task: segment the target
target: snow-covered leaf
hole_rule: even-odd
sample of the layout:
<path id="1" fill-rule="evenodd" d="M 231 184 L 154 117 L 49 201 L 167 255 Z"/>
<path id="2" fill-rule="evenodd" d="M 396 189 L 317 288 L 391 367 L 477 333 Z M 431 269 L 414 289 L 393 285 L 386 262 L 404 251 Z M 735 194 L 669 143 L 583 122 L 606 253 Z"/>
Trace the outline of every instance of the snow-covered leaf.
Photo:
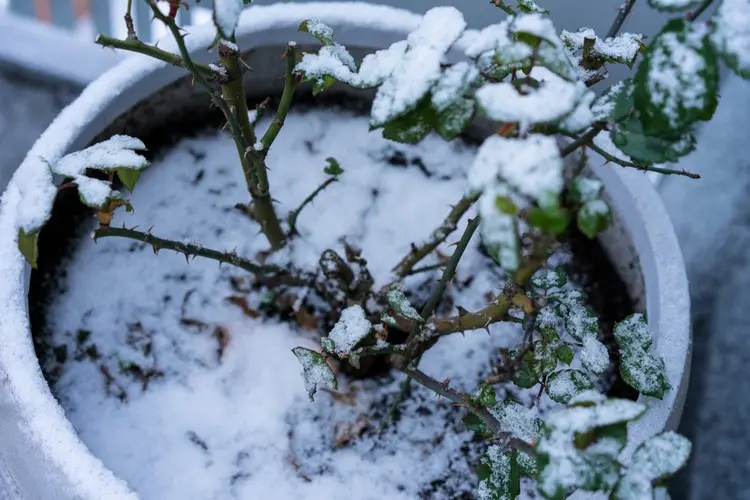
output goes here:
<path id="1" fill-rule="evenodd" d="M 549 294 L 550 303 L 553 304 L 558 315 L 563 318 L 566 329 L 569 335 L 579 342 L 590 336 L 597 337 L 599 329 L 599 324 L 597 316 L 587 309 L 584 301 L 585 297 L 580 291 L 570 290 L 566 290 Z"/>
<path id="2" fill-rule="evenodd" d="M 554 269 L 541 269 L 531 278 L 531 284 L 535 287 L 543 290 L 548 291 L 554 288 L 560 288 L 564 286 L 567 281 L 565 270 L 561 267 Z M 540 319 L 544 316 L 540 311 Z M 546 310 L 552 313 L 552 312 L 548 307 Z"/>
<path id="3" fill-rule="evenodd" d="M 371 324 L 367 319 L 364 311 L 361 306 L 355 304 L 343 310 L 339 319 L 327 337 L 322 338 L 322 344 L 326 351 L 341 356 L 346 356 L 364 339 L 368 336 L 372 328 Z"/>
<path id="4" fill-rule="evenodd" d="M 520 493 L 520 473 L 517 460 L 517 452 L 503 448 L 497 445 L 493 445 L 488 448 L 487 453 L 480 458 L 478 473 L 480 481 L 476 496 L 478 500 L 515 500 Z"/>
<path id="5" fill-rule="evenodd" d="M 672 388 L 667 378 L 665 365 L 662 359 L 648 352 L 653 342 L 653 338 L 645 317 L 639 313 L 634 313 L 615 326 L 614 335 L 621 352 L 620 371 L 623 380 L 642 394 L 661 399 L 666 391 Z"/>
<path id="6" fill-rule="evenodd" d="M 649 5 L 653 8 L 662 11 L 671 11 L 669 12 L 677 11 L 685 9 L 694 4 L 699 0 L 648 0 Z"/>
<path id="7" fill-rule="evenodd" d="M 38 232 L 26 233 L 23 228 L 19 228 L 18 233 L 18 249 L 33 269 L 37 269 L 38 251 Z"/>
<path id="8" fill-rule="evenodd" d="M 709 32 L 707 26 L 690 23 L 684 19 L 675 19 L 668 22 L 651 44 L 634 77 L 634 102 L 646 136 L 653 136 L 671 139 L 680 139 L 696 120 L 707 120 L 711 118 L 718 104 L 717 95 L 719 83 L 717 55 L 708 38 Z"/>
<path id="9" fill-rule="evenodd" d="M 609 354 L 605 345 L 600 342 L 594 337 L 585 337 L 583 344 L 583 348 L 580 353 L 580 357 L 583 367 L 595 374 L 600 375 L 604 373 L 608 369 L 610 362 Z"/>
<path id="10" fill-rule="evenodd" d="M 515 190 L 535 200 L 539 200 L 551 194 L 558 195 L 563 188 L 563 163 L 557 142 L 554 137 L 537 134 L 532 134 L 522 139 L 506 138 L 496 135 L 489 137 L 480 147 L 469 172 L 469 183 L 472 188 L 480 191 L 500 180 L 506 182 Z"/>
<path id="11" fill-rule="evenodd" d="M 322 44 L 325 46 L 336 45 L 332 28 L 321 21 L 317 19 L 308 19 L 300 24 L 298 31 L 304 32 L 309 34 L 318 40 Z"/>
<path id="12" fill-rule="evenodd" d="M 511 399 L 508 399 L 489 408 L 490 413 L 497 419 L 500 424 L 501 428 L 511 433 L 512 436 L 528 443 L 535 443 L 541 432 L 543 424 L 536 410 L 528 408 L 521 404 Z M 524 452 L 519 452 L 517 458 L 522 475 L 529 476 L 533 476 L 536 472 L 536 458 Z"/>
<path id="13" fill-rule="evenodd" d="M 583 203 L 599 199 L 601 193 L 603 188 L 603 183 L 598 180 L 581 176 L 576 176 L 571 182 L 568 191 L 568 199 L 573 203 Z"/>
<path id="14" fill-rule="evenodd" d="M 629 108 L 633 108 L 632 97 L 632 84 L 630 79 L 625 79 L 613 85 L 602 93 L 600 97 L 595 100 L 592 106 L 592 111 L 595 121 L 609 121 L 616 122 L 624 117 L 617 115 L 616 110 L 623 113 L 623 106 L 617 108 L 616 104 L 620 98 L 620 94 L 624 91 L 628 92 L 630 101 L 628 104 Z M 631 109 L 624 109 L 624 113 L 628 113 Z"/>
<path id="15" fill-rule="evenodd" d="M 532 348 L 533 356 L 533 361 L 536 372 L 540 378 L 546 376 L 556 369 L 557 365 L 557 358 L 555 346 L 543 341 L 535 341 Z"/>
<path id="16" fill-rule="evenodd" d="M 431 90 L 431 98 L 432 106 L 439 112 L 444 110 L 452 105 L 457 101 L 462 98 L 479 76 L 479 71 L 474 64 L 464 61 L 462 61 L 451 66 L 444 71 Z"/>
<path id="17" fill-rule="evenodd" d="M 213 21 L 221 37 L 225 39 L 231 39 L 237 26 L 241 14 L 244 7 L 244 0 L 213 0 Z"/>
<path id="18" fill-rule="evenodd" d="M 495 184 L 485 188 L 478 202 L 478 210 L 480 217 L 480 231 L 483 244 L 491 257 L 505 270 L 511 272 L 516 270 L 519 264 L 519 248 L 517 220 L 515 215 L 506 213 L 498 208 L 497 199 L 509 199 L 511 194 L 507 186 L 496 182 Z"/>
<path id="19" fill-rule="evenodd" d="M 414 109 L 425 97 L 441 76 L 441 64 L 443 57 L 463 32 L 466 26 L 463 16 L 458 10 L 452 7 L 435 7 L 426 12 L 416 30 L 407 36 L 408 49 L 394 66 L 393 71 L 378 89 L 372 105 L 370 124 L 372 128 L 378 128 Z"/>
<path id="20" fill-rule="evenodd" d="M 696 144 L 694 136 L 688 132 L 676 139 L 666 139 L 647 134 L 644 130 L 642 121 L 633 115 L 614 126 L 611 136 L 611 142 L 621 151 L 631 158 L 635 163 L 652 164 L 675 162 L 695 150 Z"/>
<path id="21" fill-rule="evenodd" d="M 547 393 L 552 400 L 559 403 L 567 404 L 571 398 L 583 392 L 594 388 L 593 384 L 587 375 L 583 372 L 573 369 L 563 369 L 549 375 L 546 380 L 545 387 Z"/>
<path id="22" fill-rule="evenodd" d="M 674 432 L 667 431 L 650 438 L 637 449 L 632 458 L 632 463 L 628 470 L 621 478 L 611 496 L 612 500 L 639 500 L 643 498 L 655 498 L 655 484 L 673 475 L 686 464 L 690 454 L 692 445 L 688 439 Z"/>
<path id="23" fill-rule="evenodd" d="M 301 347 L 295 347 L 292 351 L 302 366 L 302 374 L 304 382 L 310 401 L 314 401 L 314 396 L 319 387 L 326 387 L 332 390 L 337 390 L 338 386 L 336 377 L 323 355 L 319 353 L 309 349 Z"/>
<path id="24" fill-rule="evenodd" d="M 442 138 L 446 140 L 452 140 L 461 134 L 468 126 L 474 117 L 476 105 L 472 99 L 461 98 L 438 113 L 435 129 Z"/>
<path id="25" fill-rule="evenodd" d="M 750 79 L 750 4 L 745 0 L 723 0 L 718 6 L 712 19 L 713 29 L 711 36 L 711 41 L 730 67 L 745 79 Z"/>
<path id="26" fill-rule="evenodd" d="M 562 233 L 567 229 L 570 219 L 568 211 L 560 205 L 557 196 L 546 196 L 540 201 L 539 205 L 528 210 L 528 224 L 538 229 L 547 234 L 558 235 Z"/>
<path id="27" fill-rule="evenodd" d="M 577 218 L 577 226 L 583 234 L 592 239 L 609 227 L 612 221 L 612 213 L 608 204 L 604 201 L 600 199 L 594 199 L 584 203 L 578 211 Z"/>
<path id="28" fill-rule="evenodd" d="M 496 404 L 496 394 L 494 388 L 489 384 L 482 384 L 479 389 L 476 395 L 471 397 L 475 404 L 481 406 L 488 407 L 492 406 Z"/>
<path id="29" fill-rule="evenodd" d="M 424 320 L 416 309 L 411 304 L 408 298 L 407 298 L 400 287 L 393 287 L 387 294 L 387 300 L 390 306 L 396 313 L 405 318 L 414 320 L 422 323 Z"/>
<path id="30" fill-rule="evenodd" d="M 415 144 L 421 141 L 432 131 L 435 126 L 437 121 L 437 117 L 434 109 L 430 106 L 429 101 L 425 98 L 412 110 L 391 120 L 384 125 L 382 135 L 385 139 L 391 140 L 395 142 L 407 144 Z"/>
<path id="31" fill-rule="evenodd" d="M 468 429 L 482 437 L 486 437 L 487 438 L 492 437 L 492 432 L 488 428 L 486 424 L 482 419 L 472 412 L 468 412 L 463 418 L 462 421 L 467 428 Z"/>
<path id="32" fill-rule="evenodd" d="M 534 0 L 517 0 L 519 12 L 527 13 L 549 14 L 549 11 L 538 6 Z"/>

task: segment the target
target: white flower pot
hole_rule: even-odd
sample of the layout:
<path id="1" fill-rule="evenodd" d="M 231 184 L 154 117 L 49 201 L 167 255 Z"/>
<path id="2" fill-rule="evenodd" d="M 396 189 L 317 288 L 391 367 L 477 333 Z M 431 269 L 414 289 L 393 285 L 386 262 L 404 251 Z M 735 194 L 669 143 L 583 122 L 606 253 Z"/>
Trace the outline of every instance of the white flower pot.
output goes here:
<path id="1" fill-rule="evenodd" d="M 16 246 L 17 230 L 16 222 L 22 191 L 30 200 L 39 188 L 38 162 L 25 161 L 11 179 L 0 204 L 0 498 L 117 500 L 138 498 L 126 485 L 103 465 L 79 439 L 60 406 L 52 396 L 36 359 L 30 332 L 27 302 L 30 272 Z M 657 432 L 677 427 L 688 383 L 691 339 L 688 287 L 680 249 L 661 201 L 646 176 L 637 171 L 607 166 L 592 168 L 604 183 L 617 215 L 616 224 L 601 239 L 640 308 L 646 311 L 655 336 L 654 350 L 663 357 L 673 389 L 661 400 L 648 400 L 649 411 L 630 427 L 630 448 Z M 185 76 L 185 71 L 136 55 L 118 65 L 86 88 L 80 97 L 62 112 L 32 148 L 27 158 L 40 156 L 52 162 L 67 153 L 84 147 L 114 122 L 127 129 L 129 121 L 158 120 L 165 116 L 153 110 L 174 111 L 179 92 L 158 92 Z M 313 16 L 334 27 L 337 40 L 344 45 L 369 50 L 386 47 L 416 27 L 420 17 L 406 11 L 379 5 L 322 4 L 286 4 L 251 8 L 244 13 L 237 35 L 239 46 L 244 50 L 283 46 L 289 40 L 304 41 L 306 36 L 296 32 L 300 22 Z M 249 55 L 255 92 L 264 92 L 263 81 L 277 90 L 278 53 L 264 65 L 252 57 L 261 57 L 262 49 Z M 211 57 L 205 50 L 212 40 L 214 27 L 193 28 L 187 41 L 199 61 Z M 146 111 L 136 105 L 155 95 Z M 160 45 L 174 51 L 174 43 L 164 42 Z"/>

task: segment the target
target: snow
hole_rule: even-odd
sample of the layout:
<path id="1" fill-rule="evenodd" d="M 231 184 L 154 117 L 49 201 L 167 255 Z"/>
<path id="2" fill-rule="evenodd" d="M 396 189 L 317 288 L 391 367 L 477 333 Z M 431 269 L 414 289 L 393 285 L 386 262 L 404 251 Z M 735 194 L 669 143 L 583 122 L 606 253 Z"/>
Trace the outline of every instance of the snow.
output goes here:
<path id="1" fill-rule="evenodd" d="M 404 318 L 422 321 L 423 319 L 418 311 L 413 307 L 404 293 L 400 288 L 394 288 L 388 291 L 387 298 L 389 304 L 393 310 Z"/>
<path id="2" fill-rule="evenodd" d="M 743 75 L 750 75 L 750 4 L 745 0 L 725 0 L 718 6 L 712 21 L 714 25 L 714 30 L 711 35 L 711 39 L 721 52 L 725 54 L 731 62 L 732 66 L 738 69 Z"/>
<path id="3" fill-rule="evenodd" d="M 584 367 L 595 374 L 602 374 L 608 369 L 610 361 L 609 354 L 605 345 L 600 342 L 593 336 L 587 336 L 583 342 L 583 348 L 580 353 L 581 362 Z"/>
<path id="4" fill-rule="evenodd" d="M 477 32 L 466 32 L 463 39 L 465 54 L 476 61 L 484 69 L 488 69 L 493 63 L 493 59 L 496 54 L 501 55 L 503 63 L 512 67 L 514 63 L 520 67 L 522 62 L 527 60 L 533 54 L 533 49 L 525 43 L 514 41 L 510 32 L 510 19 L 508 17 L 500 23 L 488 26 Z"/>
<path id="5" fill-rule="evenodd" d="M 224 38 L 232 36 L 237 28 L 244 5 L 243 0 L 213 0 L 213 16 L 214 22 Z"/>
<path id="6" fill-rule="evenodd" d="M 461 97 L 468 90 L 470 86 L 479 76 L 479 70 L 472 64 L 462 61 L 445 70 L 438 81 L 432 89 L 432 105 L 437 111 L 441 111 L 448 107 Z"/>
<path id="7" fill-rule="evenodd" d="M 511 139 L 493 135 L 482 144 L 469 171 L 469 182 L 473 189 L 480 190 L 497 182 L 498 177 L 523 194 L 535 199 L 539 199 L 551 193 L 559 193 L 563 184 L 562 174 L 563 162 L 559 152 L 559 147 L 554 137 L 533 134 L 521 139 Z"/>
<path id="8" fill-rule="evenodd" d="M 325 359 L 321 354 L 309 349 L 301 347 L 295 347 L 291 350 L 302 366 L 302 377 L 311 402 L 314 402 L 314 395 L 320 387 L 326 387 L 332 390 L 338 389 L 337 379 Z"/>
<path id="9" fill-rule="evenodd" d="M 485 188 L 478 202 L 478 210 L 481 217 L 480 228 L 482 240 L 502 268 L 508 271 L 515 271 L 519 264 L 519 251 L 518 230 L 516 224 L 516 218 L 512 215 L 504 213 L 498 210 L 496 201 L 498 197 L 510 198 L 512 194 L 507 186 L 498 183 Z"/>
<path id="10" fill-rule="evenodd" d="M 325 348 L 330 352 L 334 353 L 340 356 L 350 354 L 353 349 L 363 340 L 367 337 L 372 328 L 371 323 L 366 319 L 364 310 L 358 305 L 353 305 L 343 310 L 339 319 L 334 327 L 329 334 L 328 339 L 332 342 L 331 349 Z M 323 345 L 331 345 L 327 343 Z"/>
<path id="11" fill-rule="evenodd" d="M 676 10 L 686 8 L 695 3 L 695 0 L 649 0 L 649 3 L 655 7 L 673 10 Z"/>
<path id="12" fill-rule="evenodd" d="M 582 51 L 585 39 L 594 39 L 592 50 L 594 54 L 623 63 L 633 61 L 640 48 L 644 38 L 642 34 L 624 33 L 620 34 L 614 38 L 600 39 L 592 28 L 581 28 L 577 31 L 573 33 L 563 29 L 560 36 L 563 41 L 568 47 L 578 51 Z"/>

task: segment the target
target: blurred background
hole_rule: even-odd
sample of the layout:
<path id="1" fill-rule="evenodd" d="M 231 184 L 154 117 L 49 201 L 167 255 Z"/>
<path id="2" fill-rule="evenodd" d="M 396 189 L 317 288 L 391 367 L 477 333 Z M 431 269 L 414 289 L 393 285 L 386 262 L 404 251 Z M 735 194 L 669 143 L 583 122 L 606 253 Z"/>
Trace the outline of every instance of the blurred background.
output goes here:
<path id="1" fill-rule="evenodd" d="M 694 441 L 694 453 L 689 467 L 670 485 L 673 500 L 750 499 L 750 433 L 747 426 L 750 419 L 750 345 L 750 200 L 750 156 L 746 144 L 750 142 L 750 83 L 724 72 L 720 104 L 714 119 L 700 131 L 698 149 L 673 168 L 682 168 L 702 174 L 703 179 L 663 178 L 656 184 L 670 213 L 686 259 L 693 297 L 694 343 L 690 390 L 680 430 Z M 125 38 L 125 27 L 122 18 L 128 0 L 0 0 L 0 188 L 5 184 L 32 144 L 61 108 L 73 100 L 84 86 L 125 56 L 93 44 L 97 32 Z M 623 0 L 537 0 L 540 5 L 550 10 L 558 29 L 574 30 L 586 26 L 604 34 L 612 22 Z M 504 15 L 487 0 L 382 0 L 378 2 L 420 12 L 437 5 L 453 5 L 462 10 L 470 26 L 479 29 Z M 653 36 L 668 17 L 649 8 L 647 0 L 638 1 L 622 30 Z M 134 0 L 137 32 L 143 41 L 154 41 L 166 33 Z M 181 25 L 210 22 L 208 2 L 204 0 L 190 10 L 181 9 Z M 627 68 L 619 68 L 612 74 L 610 83 L 627 75 Z M 254 4 L 271 4 L 275 0 L 255 0 Z"/>

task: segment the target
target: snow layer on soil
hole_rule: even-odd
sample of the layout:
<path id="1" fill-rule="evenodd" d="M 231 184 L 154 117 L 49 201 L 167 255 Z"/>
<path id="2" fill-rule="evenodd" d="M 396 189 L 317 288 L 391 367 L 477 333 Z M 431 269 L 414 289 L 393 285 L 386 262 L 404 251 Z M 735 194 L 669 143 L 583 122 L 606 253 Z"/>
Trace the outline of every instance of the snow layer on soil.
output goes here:
<path id="1" fill-rule="evenodd" d="M 419 387 L 407 402 L 401 422 L 378 436 L 378 425 L 400 388 L 401 376 L 349 384 L 339 375 L 341 397 L 322 392 L 310 404 L 292 348 L 298 345 L 314 347 L 315 334 L 290 325 L 249 318 L 226 298 L 234 294 L 229 277 L 243 276 L 242 271 L 200 259 L 190 260 L 165 250 L 154 256 L 150 247 L 126 239 L 83 240 L 59 281 L 61 293 L 49 309 L 49 327 L 54 345 L 66 345 L 70 360 L 61 366 L 54 390 L 84 443 L 144 499 L 221 498 L 334 499 L 364 498 L 451 498 L 474 487 L 477 448 L 460 422 L 462 413 Z M 465 173 L 475 153 L 471 147 L 430 137 L 420 145 L 407 147 L 388 142 L 367 129 L 367 118 L 326 110 L 291 115 L 269 155 L 270 177 L 281 215 L 294 208 L 326 177 L 323 171 L 328 155 L 337 158 L 346 173 L 303 211 L 297 223 L 302 235 L 291 248 L 290 257 L 299 265 L 313 267 L 320 253 L 330 246 L 343 254 L 341 236 L 351 235 L 350 242 L 360 246 L 378 285 L 388 283 L 393 265 L 409 251 L 411 240 L 427 237 L 467 188 Z M 215 133 L 185 140 L 144 173 L 132 197 L 135 213 L 118 212 L 113 225 L 152 227 L 156 236 L 197 242 L 251 258 L 266 245 L 253 222 L 232 207 L 248 197 L 232 141 L 225 135 Z M 522 335 L 514 325 L 494 325 L 492 337 L 482 331 L 446 338 L 428 353 L 421 366 L 428 374 L 449 379 L 454 386 L 471 392 L 488 372 L 493 347 L 515 345 Z M 491 271 L 475 240 L 458 267 L 459 282 L 483 267 L 469 286 L 452 293 L 458 304 L 472 310 L 485 304 L 484 293 L 499 290 L 502 279 Z M 145 392 L 131 367 L 165 374 L 150 381 Z M 229 342 L 220 361 L 215 328 L 222 327 Z M 250 296 L 250 307 L 257 307 L 258 297 Z"/>

